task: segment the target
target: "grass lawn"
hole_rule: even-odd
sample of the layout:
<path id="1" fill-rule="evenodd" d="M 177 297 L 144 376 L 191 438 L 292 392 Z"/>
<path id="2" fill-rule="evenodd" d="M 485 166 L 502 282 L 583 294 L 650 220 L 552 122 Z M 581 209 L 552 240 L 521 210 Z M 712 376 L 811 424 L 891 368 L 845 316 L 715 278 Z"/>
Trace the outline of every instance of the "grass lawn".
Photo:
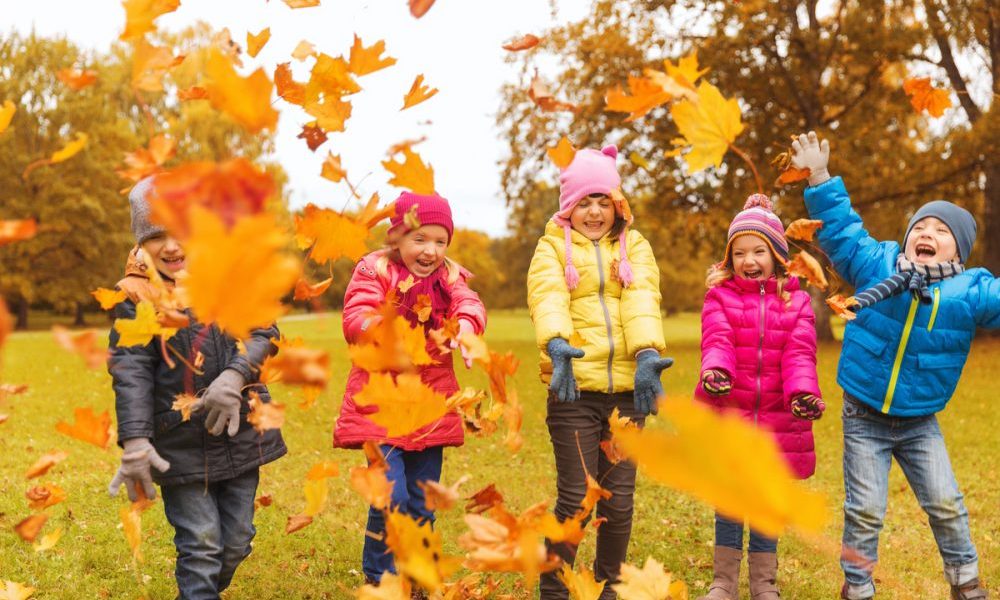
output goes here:
<path id="1" fill-rule="evenodd" d="M 116 469 L 120 452 L 114 445 L 106 452 L 55 432 L 55 423 L 71 419 L 74 406 L 113 411 L 114 399 L 106 372 L 86 370 L 80 359 L 57 348 L 49 332 L 12 334 L 4 350 L 2 381 L 29 384 L 27 393 L 9 398 L 0 411 L 11 416 L 0 428 L 0 580 L 18 581 L 37 588 L 36 598 L 137 598 L 143 583 L 151 599 L 174 597 L 172 533 L 159 503 L 143 515 L 145 561 L 134 565 L 117 514 L 128 500 L 108 498 L 105 490 Z M 330 351 L 335 378 L 329 389 L 309 411 L 298 408 L 299 391 L 274 385 L 273 397 L 288 406 L 284 435 L 290 454 L 262 470 L 261 492 L 271 494 L 274 504 L 257 512 L 254 552 L 241 568 L 226 598 L 348 598 L 361 583 L 360 556 L 367 506 L 349 487 L 345 471 L 363 460 L 360 452 L 336 451 L 331 448 L 331 428 L 338 409 L 348 364 L 338 315 L 288 319 L 280 325 L 284 333 Z M 446 450 L 443 479 L 447 484 L 468 473 L 467 493 L 494 482 L 516 511 L 555 496 L 553 459 L 544 420 L 544 389 L 538 379 L 533 331 L 525 311 L 491 312 L 487 338 L 494 350 L 513 350 L 523 362 L 515 381 L 524 407 L 524 448 L 512 457 L 496 438 L 470 439 L 463 448 Z M 975 345 L 956 397 L 940 418 L 968 508 L 984 581 L 1000 592 L 1000 482 L 997 477 L 996 414 L 993 373 L 1000 340 L 983 340 Z M 838 554 L 842 515 L 840 392 L 834 380 L 839 343 L 821 347 L 820 373 L 829 413 L 815 425 L 819 460 L 817 474 L 807 484 L 828 497 L 830 519 L 821 539 L 806 541 L 790 535 L 780 543 L 780 582 L 785 597 L 800 599 L 835 598 L 841 582 Z M 711 579 L 712 511 L 708 506 L 640 477 L 629 562 L 640 563 L 651 555 L 688 583 L 693 598 L 703 593 Z M 881 599 L 948 598 L 940 561 L 927 521 L 898 468 L 894 467 L 877 571 Z M 689 395 L 697 380 L 699 323 L 697 315 L 681 315 L 666 320 L 666 338 L 676 365 L 663 377 L 669 396 Z M 54 549 L 38 554 L 14 533 L 13 526 L 30 513 L 23 492 L 39 482 L 57 484 L 68 492 L 68 500 L 52 508 L 43 534 L 61 526 L 64 535 Z M 338 461 L 343 475 L 331 480 L 328 506 L 312 525 L 290 536 L 284 533 L 286 517 L 303 509 L 302 481 L 310 466 L 321 459 Z M 24 472 L 42 453 L 59 448 L 71 456 L 39 480 L 25 481 Z M 460 510 L 439 514 L 438 524 L 450 553 L 461 552 L 455 541 L 464 528 Z M 463 384 L 485 387 L 485 376 L 459 371 Z M 593 536 L 588 534 L 579 558 L 589 563 L 593 556 Z M 516 590 L 516 576 L 504 576 L 508 589 Z"/>

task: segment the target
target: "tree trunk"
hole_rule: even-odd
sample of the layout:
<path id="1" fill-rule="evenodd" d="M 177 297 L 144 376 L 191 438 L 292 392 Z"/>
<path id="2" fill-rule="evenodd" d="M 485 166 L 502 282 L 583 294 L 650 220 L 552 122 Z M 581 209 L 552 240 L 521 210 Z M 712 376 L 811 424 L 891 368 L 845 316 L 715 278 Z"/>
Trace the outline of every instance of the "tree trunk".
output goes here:
<path id="1" fill-rule="evenodd" d="M 977 238 L 983 246 L 982 265 L 996 275 L 1000 272 L 1000 162 L 992 158 L 987 158 L 983 168 L 985 178 L 984 195 L 983 227 Z"/>
<path id="2" fill-rule="evenodd" d="M 73 325 L 76 327 L 83 327 L 86 325 L 85 318 L 84 308 L 82 303 L 77 303 L 75 311 L 75 316 Z"/>
<path id="3" fill-rule="evenodd" d="M 831 323 L 832 311 L 825 302 L 826 294 L 821 290 L 809 286 L 808 291 L 811 297 L 811 302 L 813 310 L 816 316 L 816 325 L 817 339 L 820 341 L 833 341 L 834 339 Z"/>
<path id="4" fill-rule="evenodd" d="M 15 313 L 16 317 L 15 328 L 17 330 L 26 330 L 28 327 L 28 304 L 26 300 L 21 299 L 16 303 Z"/>

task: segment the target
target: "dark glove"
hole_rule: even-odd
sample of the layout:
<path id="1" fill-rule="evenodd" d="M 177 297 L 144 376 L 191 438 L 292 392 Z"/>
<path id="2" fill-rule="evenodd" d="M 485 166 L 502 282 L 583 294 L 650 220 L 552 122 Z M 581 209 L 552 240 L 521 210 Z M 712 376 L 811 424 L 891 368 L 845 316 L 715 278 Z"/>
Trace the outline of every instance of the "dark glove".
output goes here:
<path id="1" fill-rule="evenodd" d="M 571 359 L 580 358 L 586 356 L 583 350 L 573 347 L 563 338 L 555 337 L 547 343 L 546 350 L 552 361 L 553 371 L 549 386 L 549 394 L 561 402 L 572 402 L 579 398 L 579 392 L 573 372 Z"/>
<path id="2" fill-rule="evenodd" d="M 203 409 L 207 409 L 205 425 L 211 435 L 219 435 L 228 428 L 228 433 L 231 437 L 237 434 L 240 424 L 240 408 L 242 400 L 242 389 L 246 382 L 241 374 L 233 369 L 226 369 L 210 384 L 204 394 L 192 406 L 192 412 L 197 412 Z"/>
<path id="3" fill-rule="evenodd" d="M 820 418 L 825 410 L 825 404 L 822 399 L 812 394 L 806 393 L 802 393 L 795 396 L 791 402 L 791 410 L 793 415 L 798 418 L 812 421 Z"/>
<path id="4" fill-rule="evenodd" d="M 707 369 L 702 373 L 701 380 L 701 386 L 706 393 L 713 397 L 720 397 L 729 394 L 732 388 L 731 380 L 728 374 L 723 371 L 715 369 Z"/>
<path id="5" fill-rule="evenodd" d="M 134 438 L 123 441 L 124 452 L 121 458 L 121 464 L 108 489 L 110 496 L 116 496 L 122 484 L 126 486 L 129 499 L 134 502 L 138 500 L 136 484 L 141 484 L 147 498 L 152 499 L 156 497 L 156 493 L 151 477 L 151 467 L 163 473 L 170 469 L 170 464 L 158 455 L 148 438 Z"/>
<path id="6" fill-rule="evenodd" d="M 634 379 L 634 403 L 636 412 L 642 415 L 653 414 L 657 413 L 656 401 L 664 393 L 660 379 L 661 372 L 673 364 L 673 358 L 660 358 L 658 352 L 653 349 L 645 349 L 636 354 L 637 364 Z"/>

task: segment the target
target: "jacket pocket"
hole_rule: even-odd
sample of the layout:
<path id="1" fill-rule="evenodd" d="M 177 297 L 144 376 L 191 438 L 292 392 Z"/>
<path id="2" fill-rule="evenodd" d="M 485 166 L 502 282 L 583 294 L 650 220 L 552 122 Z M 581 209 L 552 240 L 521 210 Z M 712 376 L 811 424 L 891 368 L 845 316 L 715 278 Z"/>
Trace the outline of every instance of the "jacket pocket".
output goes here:
<path id="1" fill-rule="evenodd" d="M 919 369 L 947 369 L 945 368 L 959 369 L 963 367 L 966 360 L 966 354 L 962 353 L 918 353 L 917 358 Z"/>
<path id="2" fill-rule="evenodd" d="M 180 411 L 170 410 L 154 416 L 154 428 L 155 436 L 159 437 L 175 428 L 183 422 L 183 416 Z"/>
<path id="3" fill-rule="evenodd" d="M 877 356 L 882 356 L 888 344 L 888 341 L 875 335 L 864 329 L 857 328 L 850 332 L 850 337 L 844 340 L 848 342 L 853 342 Z"/>

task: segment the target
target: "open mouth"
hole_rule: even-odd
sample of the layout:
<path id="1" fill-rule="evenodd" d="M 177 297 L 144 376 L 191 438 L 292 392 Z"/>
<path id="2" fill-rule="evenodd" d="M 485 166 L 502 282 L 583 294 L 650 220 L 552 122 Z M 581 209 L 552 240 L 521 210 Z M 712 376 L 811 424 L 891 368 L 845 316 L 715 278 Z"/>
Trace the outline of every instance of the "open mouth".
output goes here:
<path id="1" fill-rule="evenodd" d="M 744 278 L 753 280 L 754 279 L 760 279 L 763 275 L 763 271 L 759 269 L 744 269 L 743 274 Z"/>
<path id="2" fill-rule="evenodd" d="M 432 259 L 427 259 L 419 258 L 415 261 L 417 265 L 423 269 L 428 270 L 432 269 L 436 265 L 436 261 Z"/>
<path id="3" fill-rule="evenodd" d="M 180 270 L 184 268 L 185 264 L 185 257 L 181 256 L 182 257 L 172 257 L 168 258 L 166 257 L 162 258 L 163 263 L 170 269 L 174 271 Z"/>
<path id="4" fill-rule="evenodd" d="M 917 258 L 933 258 L 936 254 L 936 250 L 931 246 L 927 244 L 918 243 L 913 250 Z"/>
<path id="5" fill-rule="evenodd" d="M 587 229 L 595 231 L 601 230 L 604 226 L 604 220 L 598 221 L 584 221 L 584 225 Z"/>

